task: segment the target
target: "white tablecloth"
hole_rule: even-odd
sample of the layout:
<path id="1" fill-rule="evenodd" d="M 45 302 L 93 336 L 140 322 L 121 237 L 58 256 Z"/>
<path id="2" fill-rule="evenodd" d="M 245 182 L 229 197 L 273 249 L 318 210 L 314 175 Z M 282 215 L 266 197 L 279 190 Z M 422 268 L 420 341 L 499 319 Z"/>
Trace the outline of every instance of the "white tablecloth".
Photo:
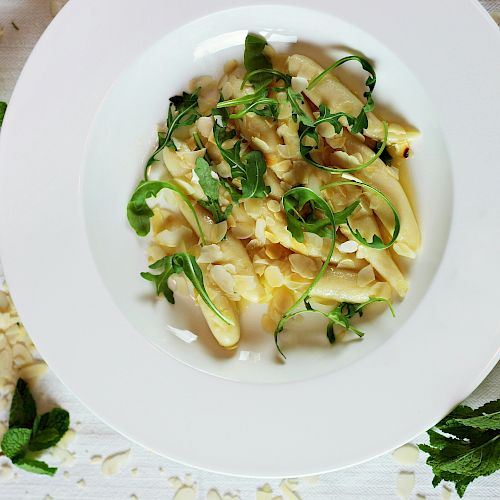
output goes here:
<path id="1" fill-rule="evenodd" d="M 221 498 L 226 493 L 232 493 L 238 499 L 256 499 L 256 491 L 268 481 L 275 495 L 290 499 L 280 487 L 281 482 L 229 477 L 192 469 L 167 460 L 131 442 L 100 421 L 78 401 L 76 397 L 49 371 L 40 384 L 36 394 L 37 398 L 52 400 L 70 412 L 76 437 L 68 446 L 72 456 L 68 456 L 54 478 L 39 476 L 8 468 L 8 460 L 0 457 L 0 498 L 12 500 L 21 498 L 38 499 L 48 498 L 63 499 L 128 499 L 136 495 L 140 500 L 177 498 L 187 500 L 193 498 L 190 489 L 197 490 L 198 498 L 205 499 L 209 490 L 216 488 Z M 296 496 L 302 499 L 383 499 L 397 498 L 396 483 L 400 473 L 404 471 L 415 474 L 415 486 L 410 498 L 446 498 L 447 492 L 442 485 L 435 489 L 431 486 L 432 472 L 425 464 L 425 455 L 421 452 L 417 464 L 408 466 L 399 465 L 390 454 L 374 459 L 370 462 L 341 471 L 298 481 Z M 3 35 L 0 40 L 0 100 L 8 100 L 24 63 L 36 42 L 52 18 L 49 0 L 0 0 L 0 24 L 3 29 Z M 475 481 L 466 493 L 466 498 L 484 500 L 500 498 L 500 472 L 492 476 Z M 477 404 L 500 397 L 500 364 L 468 401 Z M 103 476 L 100 464 L 92 463 L 91 458 L 96 455 L 105 456 L 131 449 L 131 454 L 119 472 L 111 476 Z M 489 12 L 500 11 L 500 0 L 482 1 Z M 192 488 L 178 488 L 181 482 L 185 484 L 194 483 Z M 422 442 L 426 436 L 421 436 L 414 442 Z M 65 0 L 51 0 L 56 4 Z M 454 13 L 450 12 L 450 24 Z M 15 29 L 13 21 L 19 29 Z"/>

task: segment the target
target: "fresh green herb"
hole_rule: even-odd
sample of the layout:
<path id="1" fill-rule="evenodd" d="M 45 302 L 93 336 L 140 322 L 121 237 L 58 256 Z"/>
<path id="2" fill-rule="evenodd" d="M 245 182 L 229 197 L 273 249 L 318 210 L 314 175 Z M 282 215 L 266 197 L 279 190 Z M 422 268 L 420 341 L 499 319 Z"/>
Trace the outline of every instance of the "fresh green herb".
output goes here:
<path id="1" fill-rule="evenodd" d="M 264 157 L 260 151 L 251 151 L 242 158 L 240 153 L 241 149 L 241 140 L 236 141 L 232 148 L 225 149 L 222 144 L 227 140 L 235 137 L 235 130 L 229 131 L 215 123 L 214 126 L 214 140 L 223 158 L 229 165 L 231 170 L 231 174 L 234 179 L 241 179 L 242 193 L 241 198 L 265 198 L 270 191 L 269 187 L 265 185 L 263 177 L 266 171 L 266 165 Z"/>
<path id="2" fill-rule="evenodd" d="M 393 158 L 392 156 L 387 149 L 388 148 L 385 148 L 380 156 L 380 160 L 383 161 L 386 165 L 391 166 L 392 164 Z M 376 144 L 376 149 L 380 149 L 382 147 L 382 143 L 383 142 L 379 141 Z"/>
<path id="3" fill-rule="evenodd" d="M 299 240 L 304 238 L 304 231 L 308 231 L 308 227 L 304 220 L 300 215 L 307 203 L 313 211 L 321 211 L 329 222 L 330 230 L 331 245 L 325 260 L 317 275 L 295 303 L 288 309 L 277 324 L 274 334 L 275 343 L 278 350 L 283 357 L 286 358 L 279 345 L 278 339 L 279 335 L 284 329 L 286 322 L 291 318 L 297 314 L 293 313 L 302 302 L 308 311 L 310 308 L 309 299 L 313 289 L 325 272 L 330 262 L 334 250 L 336 234 L 336 224 L 335 215 L 326 201 L 309 188 L 299 186 L 291 189 L 285 193 L 282 199 L 282 203 L 285 208 L 288 224 L 288 230 Z"/>
<path id="4" fill-rule="evenodd" d="M 291 76 L 283 73 L 279 71 L 272 68 L 260 68 L 247 73 L 241 83 L 240 89 L 243 89 L 247 82 L 252 81 L 252 79 L 259 76 L 263 77 L 267 74 L 269 80 L 275 79 L 284 81 L 286 87 L 289 87 L 291 84 Z"/>
<path id="5" fill-rule="evenodd" d="M 11 24 L 16 31 L 17 31 L 21 30 L 19 28 L 14 21 L 11 21 Z"/>
<path id="6" fill-rule="evenodd" d="M 217 308 L 210 298 L 204 286 L 203 274 L 194 257 L 188 253 L 183 252 L 179 252 L 161 259 L 149 266 L 152 270 L 163 269 L 160 274 L 155 274 L 143 272 L 141 276 L 145 279 L 154 283 L 156 287 L 156 291 L 158 295 L 163 294 L 170 303 L 175 304 L 173 292 L 168 285 L 168 279 L 171 275 L 183 273 L 189 279 L 200 296 L 207 306 L 223 321 L 229 325 L 233 325 L 232 321 L 224 316 Z"/>
<path id="7" fill-rule="evenodd" d="M 369 76 L 366 81 L 366 85 L 368 89 L 364 94 L 366 101 L 359 114 L 352 123 L 351 131 L 353 134 L 362 133 L 368 126 L 368 122 L 367 113 L 371 112 L 375 109 L 375 105 L 372 94 L 376 84 L 376 73 L 371 63 L 364 58 L 359 56 L 352 55 L 343 58 L 337 61 L 327 68 L 312 80 L 310 82 L 307 88 L 312 89 L 330 72 L 345 63 L 351 61 L 356 61 L 360 63 L 363 69 L 369 73 Z"/>
<path id="8" fill-rule="evenodd" d="M 314 123 L 312 119 L 308 117 L 301 105 L 304 104 L 304 98 L 301 92 L 297 92 L 293 90 L 291 86 L 287 86 L 286 91 L 287 99 L 291 106 L 292 114 L 292 119 L 300 124 L 302 124 L 306 127 L 313 127 Z"/>
<path id="9" fill-rule="evenodd" d="M 150 230 L 150 219 L 153 215 L 153 211 L 149 207 L 146 202 L 148 198 L 156 196 L 162 189 L 168 189 L 174 191 L 181 196 L 182 200 L 186 203 L 193 215 L 196 221 L 202 243 L 205 244 L 205 237 L 197 214 L 192 204 L 185 194 L 176 186 L 168 182 L 156 181 L 142 181 L 135 190 L 127 206 L 127 217 L 130 225 L 139 236 L 146 236 Z"/>
<path id="10" fill-rule="evenodd" d="M 0 127 L 2 126 L 3 122 L 7 107 L 7 103 L 2 101 L 0 101 Z"/>
<path id="11" fill-rule="evenodd" d="M 262 36 L 250 33 L 248 33 L 245 40 L 244 59 L 244 64 L 248 73 L 262 69 L 272 69 L 272 62 L 263 52 L 267 44 L 266 40 Z M 248 80 L 253 84 L 265 85 L 270 82 L 272 77 L 261 74 L 256 74 Z"/>
<path id="12" fill-rule="evenodd" d="M 386 122 L 383 123 L 384 131 L 384 138 L 377 152 L 367 161 L 355 167 L 344 169 L 325 166 L 315 161 L 312 157 L 312 152 L 317 149 L 312 146 L 305 145 L 304 140 L 306 137 L 311 138 L 318 146 L 319 142 L 319 136 L 315 128 L 322 123 L 331 123 L 334 127 L 337 134 L 343 128 L 338 119 L 343 116 L 349 117 L 343 113 L 339 113 L 331 114 L 326 106 L 321 105 L 320 110 L 320 117 L 315 121 L 311 127 L 302 126 L 299 130 L 300 137 L 299 141 L 300 147 L 300 152 L 305 161 L 319 169 L 333 173 L 344 173 L 355 172 L 366 168 L 373 164 L 384 152 L 387 144 L 388 136 L 388 126 Z"/>
<path id="13" fill-rule="evenodd" d="M 1 442 L 1 448 L 6 457 L 11 459 L 13 464 L 29 472 L 53 476 L 58 468 L 49 467 L 45 462 L 33 459 L 32 453 L 49 448 L 57 444 L 69 428 L 69 412 L 60 408 L 56 408 L 38 417 L 36 413 L 36 404 L 24 379 L 19 379 L 17 383 L 11 406 L 9 420 L 9 429 L 4 435 Z"/>
<path id="14" fill-rule="evenodd" d="M 228 115 L 230 119 L 240 119 L 249 112 L 252 112 L 260 116 L 270 117 L 276 120 L 279 112 L 279 103 L 277 99 L 268 97 L 267 94 L 267 89 L 263 88 L 251 94 L 247 94 L 242 97 L 220 102 L 217 105 L 217 109 L 243 105 L 242 111 Z"/>
<path id="15" fill-rule="evenodd" d="M 434 427 L 428 431 L 430 444 L 420 444 L 418 448 L 429 454 L 426 463 L 431 466 L 434 473 L 433 484 L 435 488 L 441 481 L 451 481 L 455 483 L 456 490 L 459 496 L 463 497 L 467 487 L 476 478 L 489 475 L 500 469 L 500 399 L 488 403 L 475 410 L 466 406 L 461 405 L 457 407 Z"/>
<path id="16" fill-rule="evenodd" d="M 331 234 L 332 226 L 330 219 L 327 217 L 322 217 L 318 215 L 317 204 L 315 198 L 311 199 L 309 191 L 299 191 L 291 195 L 283 197 L 283 206 L 287 221 L 287 228 L 294 238 L 300 242 L 304 242 L 304 231 L 317 234 L 322 237 L 327 237 Z M 348 218 L 360 204 L 360 201 L 355 201 L 342 211 L 334 214 L 335 227 L 346 223 Z"/>
<path id="17" fill-rule="evenodd" d="M 230 205 L 223 211 L 219 203 L 219 189 L 221 185 L 220 181 L 216 179 L 212 176 L 212 170 L 208 162 L 202 158 L 198 158 L 194 170 L 199 179 L 199 183 L 204 192 L 207 197 L 207 200 L 199 200 L 198 203 L 203 207 L 211 212 L 215 222 L 218 223 L 226 220 L 232 210 L 232 205 Z"/>
<path id="18" fill-rule="evenodd" d="M 361 317 L 363 314 L 363 309 L 370 304 L 378 302 L 385 302 L 388 306 L 394 318 L 396 316 L 390 301 L 381 297 L 373 297 L 366 301 L 360 304 L 354 304 L 346 302 L 341 303 L 329 313 L 325 314 L 329 321 L 327 328 L 327 337 L 332 345 L 336 340 L 334 326 L 337 325 L 341 327 L 347 331 L 351 331 L 360 337 L 364 336 L 363 332 L 353 326 L 350 321 L 356 314 Z"/>
<path id="19" fill-rule="evenodd" d="M 158 146 L 152 155 L 148 160 L 145 167 L 144 176 L 144 181 L 148 180 L 150 166 L 156 161 L 156 155 L 166 147 L 176 149 L 172 139 L 172 135 L 174 131 L 181 127 L 191 125 L 195 122 L 200 115 L 197 108 L 198 104 L 198 96 L 199 88 L 191 94 L 185 92 L 181 95 L 171 97 L 166 123 L 166 133 L 158 133 Z"/>
<path id="20" fill-rule="evenodd" d="M 400 231 L 400 219 L 397 211 L 390 199 L 382 192 L 370 185 L 357 180 L 342 180 L 324 185 L 319 189 L 323 190 L 343 185 L 352 185 L 361 187 L 375 194 L 383 200 L 388 205 L 392 212 L 394 217 L 394 230 L 390 240 L 388 243 L 384 243 L 378 235 L 373 235 L 373 239 L 370 243 L 363 237 L 359 231 L 352 228 L 348 219 L 346 222 L 352 234 L 359 242 L 365 246 L 376 249 L 386 249 L 392 246 L 396 241 Z"/>

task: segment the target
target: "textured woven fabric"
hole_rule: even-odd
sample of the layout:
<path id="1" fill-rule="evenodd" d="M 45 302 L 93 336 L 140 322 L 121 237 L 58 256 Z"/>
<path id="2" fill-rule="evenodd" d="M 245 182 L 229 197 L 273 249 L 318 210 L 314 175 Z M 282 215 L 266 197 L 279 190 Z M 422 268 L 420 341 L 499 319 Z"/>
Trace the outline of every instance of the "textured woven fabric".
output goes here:
<path id="1" fill-rule="evenodd" d="M 210 489 L 216 488 L 222 498 L 225 492 L 231 492 L 243 499 L 254 499 L 258 488 L 267 482 L 263 480 L 228 477 L 188 468 L 165 459 L 131 442 L 100 421 L 75 398 L 49 371 L 38 386 L 37 396 L 46 402 L 54 401 L 70 411 L 76 439 L 68 445 L 70 454 L 66 455 L 58 473 L 54 478 L 33 475 L 9 468 L 7 459 L 0 457 L 0 499 L 41 499 L 48 495 L 56 499 L 126 499 L 135 494 L 140 500 L 174 498 L 179 489 L 179 482 L 170 478 L 177 477 L 186 484 L 193 481 L 199 498 L 205 498 Z M 410 498 L 444 499 L 443 485 L 435 489 L 431 486 L 432 472 L 425 464 L 425 456 L 421 453 L 416 465 L 402 467 L 388 454 L 361 465 L 341 471 L 299 481 L 296 494 L 301 499 L 384 499 L 397 498 L 396 482 L 400 471 L 414 472 L 416 483 Z M 52 18 L 50 0 L 0 0 L 0 23 L 4 33 L 0 41 L 0 100 L 8 100 L 25 61 L 40 36 Z M 478 480 L 467 491 L 466 498 L 486 500 L 500 497 L 500 473 L 491 477 Z M 500 365 L 489 376 L 468 400 L 473 406 L 500 396 Z M 91 457 L 99 455 L 104 457 L 131 448 L 130 457 L 116 475 L 106 477 L 101 472 L 101 465 L 92 462 Z M 490 13 L 500 12 L 500 0 L 490 0 L 481 2 Z M 274 495 L 288 498 L 279 481 L 269 481 Z M 177 498 L 186 500 L 190 498 L 188 489 L 184 489 Z M 53 0 L 52 9 L 65 0 Z M 415 442 L 423 442 L 426 436 L 420 436 Z"/>

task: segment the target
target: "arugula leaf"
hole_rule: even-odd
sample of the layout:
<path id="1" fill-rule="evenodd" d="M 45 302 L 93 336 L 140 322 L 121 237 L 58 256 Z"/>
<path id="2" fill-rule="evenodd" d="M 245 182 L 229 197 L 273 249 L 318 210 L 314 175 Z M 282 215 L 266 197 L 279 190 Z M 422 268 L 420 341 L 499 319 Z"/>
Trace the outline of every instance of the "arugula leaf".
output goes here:
<path id="1" fill-rule="evenodd" d="M 350 321 L 356 314 L 361 317 L 363 314 L 363 309 L 369 305 L 378 302 L 386 302 L 394 318 L 396 316 L 390 301 L 381 297 L 373 297 L 366 301 L 360 304 L 356 304 L 345 302 L 341 303 L 330 312 L 325 314 L 329 321 L 327 328 L 327 336 L 331 344 L 336 341 L 334 329 L 334 325 L 340 326 L 347 331 L 351 331 L 360 337 L 364 336 L 363 332 L 353 326 Z"/>
<path id="2" fill-rule="evenodd" d="M 11 406 L 9 420 L 9 429 L 18 428 L 32 428 L 36 417 L 36 405 L 26 382 L 22 379 L 18 379 L 12 401 Z"/>
<path id="3" fill-rule="evenodd" d="M 442 480 L 454 482 L 459 496 L 463 496 L 469 483 L 478 477 L 490 475 L 500 468 L 500 444 L 499 423 L 500 399 L 489 403 L 475 410 L 466 406 L 459 406 L 432 428 L 428 432 L 430 445 L 420 444 L 418 448 L 429 454 L 426 463 L 432 467 L 434 474 L 433 486 L 437 486 Z"/>
<path id="4" fill-rule="evenodd" d="M 198 158 L 194 170 L 199 179 L 199 183 L 204 192 L 207 197 L 207 200 L 199 200 L 198 203 L 211 212 L 215 222 L 218 223 L 226 220 L 232 210 L 232 205 L 230 205 L 223 211 L 219 203 L 219 189 L 221 185 L 220 181 L 213 178 L 212 175 L 212 170 L 208 162 L 202 158 Z"/>
<path id="5" fill-rule="evenodd" d="M 227 162 L 231 170 L 232 178 L 244 177 L 246 169 L 244 164 L 241 159 L 240 153 L 241 147 L 241 140 L 236 141 L 232 148 L 227 149 L 223 148 L 223 143 L 228 140 L 233 138 L 237 133 L 233 130 L 229 131 L 224 127 L 219 126 L 215 121 L 213 130 L 214 134 L 214 139 L 223 159 Z"/>
<path id="6" fill-rule="evenodd" d="M 0 127 L 1 127 L 3 123 L 4 117 L 7 107 L 7 103 L 2 101 L 0 101 Z"/>
<path id="7" fill-rule="evenodd" d="M 200 296 L 207 306 L 223 321 L 229 325 L 233 325 L 232 321 L 224 316 L 217 308 L 210 298 L 205 288 L 204 283 L 203 274 L 194 257 L 187 253 L 183 252 L 179 252 L 163 258 L 148 266 L 154 270 L 164 268 L 160 274 L 144 273 L 140 273 L 143 278 L 154 283 L 156 287 L 156 291 L 158 295 L 163 294 L 170 303 L 175 304 L 173 292 L 168 285 L 168 279 L 171 275 L 183 273 L 189 279 Z"/>
<path id="8" fill-rule="evenodd" d="M 166 123 L 167 133 L 158 133 L 158 145 L 146 164 L 144 174 L 144 181 L 148 181 L 149 167 L 156 161 L 156 155 L 166 147 L 176 149 L 172 139 L 172 135 L 174 131 L 181 127 L 191 125 L 195 122 L 200 115 L 197 108 L 198 104 L 198 96 L 199 88 L 191 94 L 184 92 L 180 95 L 171 97 Z"/>
<path id="9" fill-rule="evenodd" d="M 33 435 L 29 445 L 30 451 L 37 451 L 45 449 L 55 445 L 63 436 L 68 431 L 70 420 L 69 414 L 66 410 L 59 408 L 55 408 L 39 417 L 38 418 L 37 426 L 33 428 Z"/>
<path id="10" fill-rule="evenodd" d="M 236 106 L 243 106 L 242 110 L 236 113 L 233 113 L 228 116 L 229 119 L 240 119 L 245 115 L 250 112 L 254 113 L 261 116 L 277 119 L 279 112 L 279 103 L 277 99 L 268 97 L 267 89 L 264 87 L 253 93 L 244 95 L 238 98 L 222 101 L 217 104 L 217 109 L 221 109 Z"/>
<path id="11" fill-rule="evenodd" d="M 250 33 L 248 33 L 245 40 L 244 59 L 244 64 L 247 72 L 252 72 L 261 69 L 272 69 L 272 64 L 270 60 L 263 52 L 267 44 L 267 42 L 262 36 Z M 248 80 L 253 84 L 257 84 L 264 85 L 270 81 L 270 77 L 263 74 L 257 74 Z"/>
<path id="12" fill-rule="evenodd" d="M 32 432 L 32 430 L 28 428 L 23 428 L 18 427 L 14 428 L 10 428 L 3 437 L 1 443 L 1 448 L 3 452 L 8 458 L 13 459 L 23 454 L 27 450 Z"/>
<path id="13" fill-rule="evenodd" d="M 383 123 L 384 131 L 384 138 L 379 147 L 378 151 L 367 161 L 355 167 L 349 168 L 337 168 L 325 166 L 317 162 L 312 158 L 311 154 L 316 148 L 304 145 L 303 140 L 307 137 L 311 138 L 319 146 L 319 136 L 315 128 L 322 123 L 331 123 L 334 127 L 336 131 L 340 132 L 342 126 L 338 120 L 341 116 L 346 116 L 349 122 L 350 117 L 342 113 L 331 114 L 326 106 L 321 105 L 324 114 L 315 121 L 311 127 L 307 127 L 303 126 L 299 127 L 299 144 L 301 155 L 305 161 L 319 169 L 332 173 L 344 173 L 355 172 L 366 168 L 373 164 L 384 152 L 386 148 L 388 137 L 388 126 L 386 122 Z"/>
<path id="14" fill-rule="evenodd" d="M 321 187 L 320 190 L 324 190 L 330 188 L 343 185 L 355 185 L 372 192 L 382 199 L 390 208 L 394 217 L 394 230 L 390 240 L 388 243 L 384 243 L 378 235 L 373 235 L 372 241 L 368 242 L 357 229 L 353 229 L 348 220 L 346 222 L 352 234 L 362 245 L 376 249 L 386 249 L 393 245 L 396 241 L 400 231 L 400 221 L 398 213 L 395 207 L 389 198 L 382 192 L 370 185 L 357 180 L 344 180 L 327 184 Z"/>
<path id="15" fill-rule="evenodd" d="M 360 63 L 363 69 L 369 73 L 366 83 L 368 90 L 363 93 L 366 101 L 359 114 L 351 123 L 351 131 L 353 134 L 362 133 L 368 126 L 368 121 L 367 114 L 375 109 L 375 104 L 372 96 L 376 83 L 376 74 L 374 69 L 370 62 L 362 57 L 353 55 L 342 58 L 331 65 L 313 79 L 310 82 L 307 88 L 310 89 L 314 88 L 328 73 L 345 63 L 351 61 L 356 61 Z"/>
<path id="16" fill-rule="evenodd" d="M 185 194 L 176 186 L 168 182 L 156 181 L 142 181 L 135 190 L 127 206 L 127 218 L 131 226 L 139 236 L 146 236 L 150 230 L 150 219 L 153 215 L 153 211 L 149 207 L 146 202 L 148 198 L 156 196 L 162 189 L 168 189 L 173 191 L 180 195 L 182 199 L 187 205 L 192 213 L 196 221 L 202 243 L 205 244 L 205 237 L 197 214 L 192 204 Z"/>
<path id="17" fill-rule="evenodd" d="M 283 73 L 279 71 L 272 68 L 260 68 L 247 73 L 241 83 L 240 89 L 243 89 L 247 82 L 248 82 L 254 77 L 267 75 L 269 79 L 273 79 L 282 80 L 287 88 L 291 85 L 291 76 Z"/>
<path id="18" fill-rule="evenodd" d="M 300 191 L 290 196 L 283 197 L 283 205 L 287 221 L 287 228 L 295 239 L 300 242 L 304 242 L 304 231 L 310 232 L 326 238 L 331 231 L 331 223 L 328 217 L 318 217 L 317 210 L 316 198 L 311 196 L 308 191 Z M 360 201 L 355 201 L 339 213 L 333 213 L 336 227 L 346 223 L 348 218 L 360 204 Z"/>
<path id="19" fill-rule="evenodd" d="M 312 119 L 307 116 L 307 115 L 300 105 L 304 103 L 304 99 L 302 93 L 294 91 L 291 86 L 287 86 L 286 91 L 287 99 L 291 106 L 292 114 L 292 118 L 295 122 L 299 122 L 307 127 L 313 127 L 314 123 Z"/>
<path id="20" fill-rule="evenodd" d="M 260 151 L 254 150 L 245 155 L 245 176 L 241 179 L 242 191 L 242 198 L 265 198 L 270 191 L 270 187 L 265 185 L 263 177 L 267 168 L 263 154 Z"/>
<path id="21" fill-rule="evenodd" d="M 279 345 L 278 339 L 279 335 L 284 329 L 285 323 L 292 317 L 298 313 L 294 312 L 301 303 L 305 304 L 307 309 L 309 304 L 308 301 L 313 289 L 325 272 L 330 262 L 334 250 L 336 234 L 336 225 L 335 216 L 331 208 L 327 202 L 317 194 L 309 188 L 299 186 L 293 188 L 286 192 L 282 198 L 282 204 L 285 208 L 287 215 L 287 220 L 292 222 L 292 231 L 289 226 L 289 230 L 294 236 L 304 237 L 303 232 L 308 229 L 303 224 L 303 220 L 301 217 L 288 219 L 288 214 L 299 214 L 307 203 L 311 204 L 315 209 L 323 212 L 330 224 L 330 233 L 331 243 L 330 248 L 325 260 L 318 273 L 307 288 L 298 299 L 284 314 L 277 325 L 274 334 L 275 345 L 281 355 L 286 358 Z"/>
<path id="22" fill-rule="evenodd" d="M 28 472 L 52 476 L 56 473 L 57 469 L 56 467 L 49 467 L 45 462 L 37 460 L 24 458 L 19 458 L 12 461 L 18 467 Z"/>
<path id="23" fill-rule="evenodd" d="M 244 156 L 244 159 L 241 158 L 241 141 L 237 141 L 231 149 L 225 149 L 222 144 L 227 140 L 233 138 L 235 134 L 234 130 L 230 132 L 216 123 L 214 125 L 214 140 L 223 158 L 230 166 L 232 178 L 241 178 L 242 192 L 241 198 L 263 198 L 270 192 L 270 188 L 265 185 L 263 177 L 267 168 L 264 157 L 260 151 L 252 151 Z"/>

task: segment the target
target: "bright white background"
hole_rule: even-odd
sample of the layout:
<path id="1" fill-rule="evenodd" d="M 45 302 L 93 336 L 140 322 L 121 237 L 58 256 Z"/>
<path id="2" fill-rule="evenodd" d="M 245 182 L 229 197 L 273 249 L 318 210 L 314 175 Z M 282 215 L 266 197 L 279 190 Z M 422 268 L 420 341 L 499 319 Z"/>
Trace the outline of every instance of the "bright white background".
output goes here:
<path id="1" fill-rule="evenodd" d="M 129 441 L 101 422 L 76 399 L 49 371 L 38 387 L 36 395 L 53 401 L 70 411 L 76 438 L 68 447 L 74 455 L 73 463 L 61 466 L 57 475 L 53 478 L 31 475 L 20 471 L 13 475 L 0 473 L 0 499 L 13 500 L 23 498 L 43 499 L 47 494 L 56 499 L 126 499 L 134 495 L 141 499 L 173 499 L 177 490 L 168 479 L 176 476 L 187 483 L 186 474 L 190 474 L 200 498 L 206 498 L 207 492 L 215 487 L 221 496 L 230 491 L 242 499 L 254 499 L 257 489 L 267 482 L 271 484 L 275 496 L 283 495 L 279 481 L 227 477 L 187 468 L 156 455 Z M 389 454 L 355 467 L 299 482 L 296 494 L 302 499 L 375 499 L 396 498 L 396 482 L 400 471 L 415 472 L 416 484 L 410 498 L 443 498 L 443 487 L 431 488 L 432 473 L 424 463 L 425 455 L 421 453 L 417 465 L 401 466 Z M 4 32 L 0 42 L 0 100 L 8 100 L 25 61 L 42 32 L 51 21 L 50 0 L 0 0 L 0 24 Z M 100 465 L 92 464 L 89 458 L 95 454 L 105 456 L 131 448 L 130 458 L 118 474 L 108 477 L 101 475 Z M 477 481 L 466 492 L 466 498 L 486 500 L 500 497 L 500 473 Z M 500 396 L 500 366 L 498 366 L 474 394 L 470 404 L 477 404 Z M 500 11 L 500 0 L 481 2 L 489 11 Z M 178 500 L 189 492 L 185 489 L 177 495 Z M 82 479 L 86 482 L 84 488 L 76 483 Z M 123 401 L 123 411 L 127 411 L 128 401 Z M 235 454 L 238 446 L 237 437 L 234 437 Z M 414 442 L 422 442 L 426 436 L 421 436 Z M 11 24 L 12 20 L 19 28 L 18 32 Z M 28 141 L 30 132 L 28 123 L 26 135 Z M 0 459 L 0 466 L 8 461 Z M 177 432 L 175 428 L 164 432 Z M 449 20 L 453 23 L 453 11 Z M 56 4 L 64 1 L 52 0 Z"/>

